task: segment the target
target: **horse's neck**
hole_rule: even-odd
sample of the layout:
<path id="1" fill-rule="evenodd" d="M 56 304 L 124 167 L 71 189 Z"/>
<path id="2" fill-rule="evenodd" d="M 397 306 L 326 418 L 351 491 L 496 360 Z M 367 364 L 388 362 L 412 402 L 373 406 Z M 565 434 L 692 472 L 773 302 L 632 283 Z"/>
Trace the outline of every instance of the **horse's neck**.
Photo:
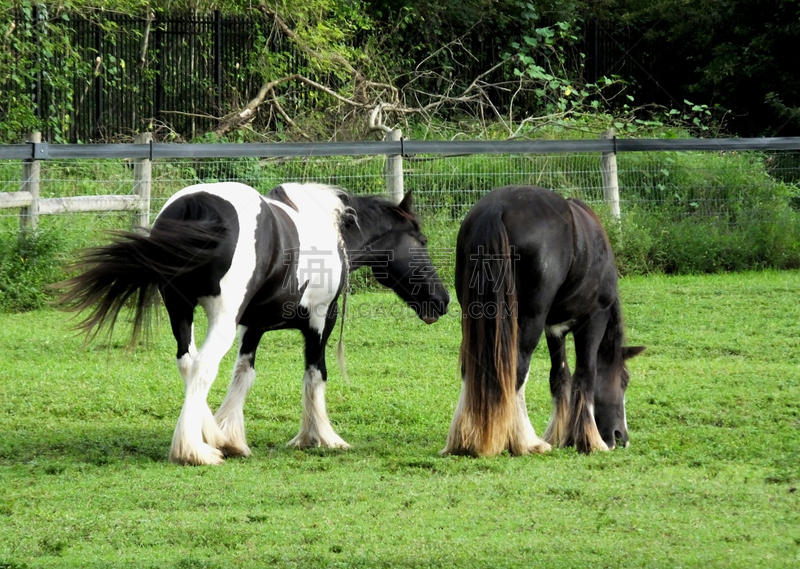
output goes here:
<path id="1" fill-rule="evenodd" d="M 348 205 L 355 213 L 355 217 L 345 222 L 342 231 L 345 245 L 350 261 L 350 267 L 351 271 L 364 266 L 373 266 L 381 261 L 386 262 L 381 257 L 377 243 L 392 230 L 392 222 L 387 217 L 387 213 L 375 208 L 367 201 L 363 201 L 356 197 Z M 365 211 L 361 208 L 365 208 L 372 211 Z"/>
<path id="2" fill-rule="evenodd" d="M 367 228 L 361 228 L 354 223 L 344 229 L 343 233 L 344 243 L 349 259 L 351 272 L 363 266 L 367 266 L 373 264 L 372 259 L 375 255 L 374 249 L 370 246 L 383 235 L 375 231 L 371 231 Z"/>

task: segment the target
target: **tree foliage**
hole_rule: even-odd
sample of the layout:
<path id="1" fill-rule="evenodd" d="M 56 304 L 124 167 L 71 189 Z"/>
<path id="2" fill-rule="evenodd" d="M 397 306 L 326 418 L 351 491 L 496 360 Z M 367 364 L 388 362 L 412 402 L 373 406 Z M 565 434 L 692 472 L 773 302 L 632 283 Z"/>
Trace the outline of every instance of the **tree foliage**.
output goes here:
<path id="1" fill-rule="evenodd" d="M 213 109 L 216 136 L 248 131 L 259 136 L 268 131 L 279 137 L 317 139 L 364 137 L 370 127 L 466 120 L 485 128 L 498 124 L 506 136 L 526 136 L 537 126 L 565 122 L 605 111 L 614 113 L 627 130 L 654 118 L 650 102 L 668 106 L 656 120 L 685 119 L 703 129 L 712 111 L 739 134 L 800 134 L 800 77 L 796 54 L 800 25 L 800 3 L 783 0 L 711 0 L 702 4 L 673 0 L 123 0 L 111 6 L 98 0 L 66 0 L 38 3 L 28 0 L 0 0 L 0 78 L 0 137 L 16 141 L 25 130 L 46 127 L 57 138 L 69 129 L 80 103 L 98 77 L 108 84 L 122 80 L 121 62 L 80 58 L 69 38 L 69 18 L 75 13 L 110 28 L 105 16 L 112 11 L 142 18 L 172 15 L 204 15 L 216 10 L 273 22 L 269 27 L 254 26 L 252 51 L 236 72 L 259 83 L 252 95 L 225 99 L 222 109 Z M 612 32 L 626 28 L 656 72 L 625 77 L 587 77 L 585 70 L 587 39 L 596 18 Z M 56 101 L 41 101 L 33 86 L 42 81 L 63 95 Z M 286 50 L 274 49 L 276 35 L 282 36 Z M 142 73 L 154 75 L 143 55 Z M 144 51 L 154 49 L 138 31 Z M 175 109 L 186 114 L 196 109 Z"/>
<path id="2" fill-rule="evenodd" d="M 628 27 L 638 32 L 642 52 L 654 61 L 659 84 L 679 100 L 688 99 L 726 110 L 730 129 L 741 135 L 787 136 L 800 134 L 800 61 L 797 56 L 800 45 L 800 3 L 792 0 L 708 0 L 704 2 L 687 2 L 682 0 L 600 0 L 587 5 L 589 17 L 599 17 L 610 29 Z M 643 79 L 639 96 L 651 99 L 664 99 L 655 91 L 653 83 Z"/>

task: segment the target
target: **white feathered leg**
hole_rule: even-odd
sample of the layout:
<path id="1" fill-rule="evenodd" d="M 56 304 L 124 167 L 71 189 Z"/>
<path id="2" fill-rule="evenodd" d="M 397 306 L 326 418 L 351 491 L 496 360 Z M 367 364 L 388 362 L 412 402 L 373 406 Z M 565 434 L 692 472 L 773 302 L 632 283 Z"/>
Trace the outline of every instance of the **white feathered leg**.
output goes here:
<path id="1" fill-rule="evenodd" d="M 536 434 L 530 420 L 526 404 L 525 391 L 528 379 L 526 374 L 525 381 L 517 392 L 517 403 L 518 417 L 515 423 L 516 431 L 512 436 L 512 442 L 509 446 L 513 454 L 543 453 L 551 450 L 551 445 L 539 438 Z"/>
<path id="2" fill-rule="evenodd" d="M 255 371 L 253 365 L 254 353 L 246 354 L 240 353 L 234 367 L 232 379 L 225 398 L 215 416 L 216 422 L 226 440 L 225 444 L 220 448 L 226 456 L 242 456 L 246 457 L 251 455 L 251 451 L 246 441 L 243 408 L 246 397 L 255 380 Z"/>
<path id="3" fill-rule="evenodd" d="M 225 437 L 219 429 L 207 404 L 207 395 L 217 374 L 220 361 L 233 343 L 236 328 L 234 317 L 226 312 L 207 309 L 209 319 L 209 327 L 205 342 L 194 358 L 189 354 L 184 355 L 178 362 L 185 387 L 185 399 L 173 437 L 170 453 L 170 460 L 175 463 L 197 465 L 222 464 L 223 454 L 217 448 L 225 442 Z"/>
<path id="4" fill-rule="evenodd" d="M 309 366 L 306 370 L 303 380 L 302 417 L 300 431 L 288 444 L 300 448 L 316 447 L 320 446 L 346 449 L 350 446 L 334 432 L 327 415 L 325 403 L 325 388 L 326 384 L 319 369 L 315 366 Z"/>

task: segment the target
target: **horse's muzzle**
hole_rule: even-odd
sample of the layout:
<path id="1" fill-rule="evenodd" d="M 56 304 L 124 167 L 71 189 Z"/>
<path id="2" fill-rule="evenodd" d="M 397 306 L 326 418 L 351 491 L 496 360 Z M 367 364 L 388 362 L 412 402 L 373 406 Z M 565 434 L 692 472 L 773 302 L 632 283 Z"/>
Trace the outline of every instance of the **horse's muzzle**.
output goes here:
<path id="1" fill-rule="evenodd" d="M 449 296 L 445 290 L 441 296 L 436 296 L 425 302 L 414 306 L 420 319 L 427 324 L 432 324 L 438 321 L 440 317 L 446 314 L 449 301 Z"/>
<path id="2" fill-rule="evenodd" d="M 442 286 L 439 292 L 432 295 L 425 302 L 409 302 L 408 304 L 413 308 L 420 320 L 428 324 L 432 324 L 447 313 L 447 305 L 450 304 L 450 296 Z"/>

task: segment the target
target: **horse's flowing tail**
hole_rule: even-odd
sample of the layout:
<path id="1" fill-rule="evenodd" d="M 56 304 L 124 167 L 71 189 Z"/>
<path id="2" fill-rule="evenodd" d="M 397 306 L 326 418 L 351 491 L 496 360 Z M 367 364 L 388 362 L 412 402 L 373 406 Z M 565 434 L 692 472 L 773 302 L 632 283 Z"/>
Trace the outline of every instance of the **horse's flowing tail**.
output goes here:
<path id="1" fill-rule="evenodd" d="M 463 260 L 462 267 L 456 269 L 462 312 L 462 340 L 459 356 L 463 380 L 461 396 L 452 422 L 443 454 L 497 455 L 507 448 L 514 454 L 523 454 L 528 449 L 516 448 L 523 443 L 517 441 L 520 430 L 516 396 L 517 372 L 517 300 L 514 275 L 514 253 L 510 245 L 500 210 L 492 210 L 485 213 L 472 225 L 470 235 L 459 245 Z"/>
<path id="2" fill-rule="evenodd" d="M 159 287 L 169 287 L 172 281 L 206 264 L 217 254 L 216 250 L 228 230 L 217 220 L 162 220 L 148 233 L 117 231 L 112 233 L 115 237 L 111 244 L 84 250 L 79 259 L 69 269 L 78 272 L 77 276 L 53 285 L 54 289 L 62 291 L 56 302 L 61 308 L 76 312 L 89 311 L 88 315 L 76 325 L 76 329 L 86 333 L 88 340 L 93 338 L 106 326 L 110 335 L 120 313 L 129 302 L 134 302 L 133 329 L 130 342 L 134 344 L 142 330 L 149 325 L 152 307 L 158 302 Z"/>

